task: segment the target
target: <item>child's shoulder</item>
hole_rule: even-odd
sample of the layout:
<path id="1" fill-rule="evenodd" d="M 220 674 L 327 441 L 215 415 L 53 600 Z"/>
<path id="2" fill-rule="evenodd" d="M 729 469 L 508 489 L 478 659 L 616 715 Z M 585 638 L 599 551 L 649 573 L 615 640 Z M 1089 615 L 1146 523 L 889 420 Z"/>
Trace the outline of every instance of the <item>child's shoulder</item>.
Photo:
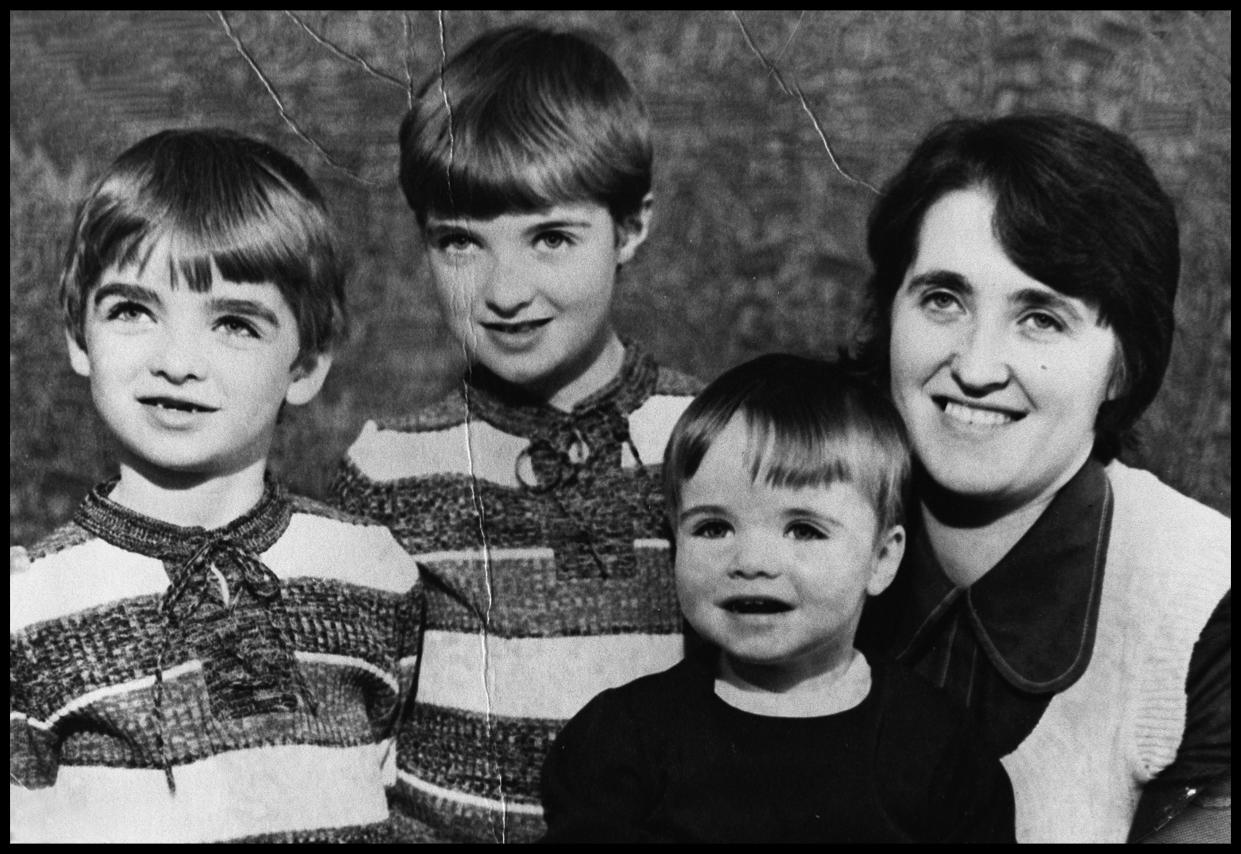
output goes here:
<path id="1" fill-rule="evenodd" d="M 418 433 L 443 431 L 464 424 L 470 414 L 467 403 L 459 388 L 453 388 L 439 399 L 412 412 L 393 416 L 379 417 L 368 423 L 367 427 L 379 432 Z"/>
<path id="2" fill-rule="evenodd" d="M 399 544 L 389 529 L 380 523 L 302 495 L 289 494 L 291 512 L 288 526 L 277 541 L 264 555 L 264 561 L 283 576 L 320 579 L 348 583 L 390 592 L 403 593 L 417 583 L 418 569 L 413 559 Z"/>
<path id="3" fill-rule="evenodd" d="M 684 658 L 676 664 L 662 671 L 641 676 L 621 685 L 600 692 L 578 716 L 624 715 L 657 727 L 666 722 L 680 710 L 686 710 L 693 698 L 703 692 L 704 678 L 700 670 Z"/>
<path id="4" fill-rule="evenodd" d="M 75 547 L 94 539 L 94 535 L 72 520 L 63 524 L 28 547 L 14 546 L 10 548 L 10 574 L 27 569 L 33 564 L 46 558 L 70 551 Z"/>
<path id="5" fill-rule="evenodd" d="M 705 387 L 705 383 L 693 376 L 675 369 L 662 365 L 657 365 L 657 370 L 655 388 L 653 394 L 659 396 L 693 397 Z"/>
<path id="6" fill-rule="evenodd" d="M 291 514 L 290 524 L 281 540 L 305 541 L 319 549 L 355 555 L 369 551 L 388 552 L 394 549 L 404 555 L 390 530 L 380 522 L 303 495 L 289 494 Z"/>
<path id="7" fill-rule="evenodd" d="M 10 635 L 34 626 L 84 613 L 93 613 L 99 608 L 118 601 L 159 591 L 166 579 L 162 566 L 158 561 L 110 544 L 74 522 L 68 522 L 29 547 L 10 547 Z"/>

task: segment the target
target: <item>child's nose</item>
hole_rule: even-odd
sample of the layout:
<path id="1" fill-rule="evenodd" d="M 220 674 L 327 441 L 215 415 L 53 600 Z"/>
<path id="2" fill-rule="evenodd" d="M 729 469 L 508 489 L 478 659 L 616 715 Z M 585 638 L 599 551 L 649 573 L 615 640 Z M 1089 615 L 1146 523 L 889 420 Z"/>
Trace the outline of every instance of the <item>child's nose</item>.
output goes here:
<path id="1" fill-rule="evenodd" d="M 502 317 L 512 317 L 529 305 L 534 300 L 536 274 L 529 263 L 501 254 L 493 268 L 484 295 L 484 299 L 489 310 Z"/>
<path id="2" fill-rule="evenodd" d="M 151 372 L 177 384 L 196 379 L 201 379 L 206 375 L 205 357 L 202 344 L 190 333 L 169 329 L 165 330 L 151 351 L 149 363 Z"/>
<path id="3" fill-rule="evenodd" d="M 729 567 L 729 575 L 739 578 L 773 577 L 779 575 L 776 549 L 761 537 L 743 535 L 736 536 L 735 545 Z"/>

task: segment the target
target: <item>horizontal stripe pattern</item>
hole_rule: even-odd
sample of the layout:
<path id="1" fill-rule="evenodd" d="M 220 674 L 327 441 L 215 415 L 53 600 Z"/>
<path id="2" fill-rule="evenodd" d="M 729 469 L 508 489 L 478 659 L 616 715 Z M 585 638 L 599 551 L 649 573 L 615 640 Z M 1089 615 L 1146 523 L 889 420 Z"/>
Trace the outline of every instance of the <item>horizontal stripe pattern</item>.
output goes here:
<path id="1" fill-rule="evenodd" d="M 162 595 L 170 582 L 161 560 L 128 552 L 97 538 L 91 538 L 62 551 L 46 555 L 20 574 L 10 576 L 10 635 L 40 623 L 100 608 L 123 600 Z"/>
<path id="2" fill-rule="evenodd" d="M 346 456 L 362 476 L 377 480 L 402 480 L 440 474 L 454 474 L 470 476 L 512 489 L 520 488 L 513 461 L 530 445 L 527 438 L 511 435 L 480 419 L 440 430 L 413 432 L 397 429 L 381 429 L 373 422 L 368 422 Z"/>
<path id="3" fill-rule="evenodd" d="M 422 568 L 426 598 L 426 632 L 415 705 L 405 716 L 399 737 L 397 803 L 416 837 L 428 832 L 456 841 L 532 841 L 544 832 L 537 783 L 545 755 L 562 724 L 600 691 L 672 665 L 683 656 L 682 623 L 675 592 L 659 468 L 669 432 L 699 384 L 659 367 L 628 344 L 625 365 L 616 379 L 568 415 L 506 396 L 502 390 L 471 385 L 418 414 L 365 427 L 340 469 L 332 488 L 342 508 L 385 523 Z M 537 490 L 521 486 L 514 475 L 521 461 L 527 482 L 544 486 Z"/>
<path id="4" fill-rule="evenodd" d="M 681 622 L 667 541 L 646 540 L 632 543 L 630 548 L 636 571 L 632 576 L 586 579 L 562 576 L 555 554 L 549 549 L 509 549 L 467 550 L 417 555 L 426 577 L 427 629 L 474 633 L 485 625 L 491 634 L 506 637 L 548 637 L 622 633 L 667 634 L 681 632 Z"/>
<path id="5" fill-rule="evenodd" d="M 201 664 L 195 661 L 164 673 L 163 734 L 171 763 L 178 765 L 257 744 L 313 744 L 327 746 L 355 746 L 383 739 L 395 722 L 399 695 L 395 678 L 364 661 L 340 656 L 298 656 L 301 674 L 317 705 L 317 713 L 307 708 L 225 719 L 211 714 Z M 86 765 L 134 768 L 161 768 L 154 711 L 153 678 L 149 676 L 78 697 L 45 721 L 10 713 L 11 764 L 19 760 L 27 769 L 21 779 L 32 786 L 53 784 L 57 766 Z M 49 758 L 46 745 L 53 740 L 58 744 L 57 755 Z"/>
<path id="6" fill-rule="evenodd" d="M 398 739 L 397 757 L 399 773 L 412 776 L 434 787 L 460 794 L 462 798 L 498 802 L 502 800 L 536 806 L 539 801 L 538 785 L 542 762 L 531 763 L 531 756 L 544 757 L 565 721 L 534 718 L 511 718 L 485 715 L 420 703 L 411 717 L 405 721 Z"/>
<path id="7" fill-rule="evenodd" d="M 538 840 L 546 831 L 541 805 L 518 803 L 480 798 L 436 786 L 409 774 L 400 774 L 394 799 L 399 810 L 410 817 L 421 831 L 434 834 L 425 841 L 453 842 L 530 843 Z"/>
<path id="8" fill-rule="evenodd" d="M 97 689 L 151 675 L 165 641 L 158 612 L 159 596 L 145 595 L 42 623 L 10 637 L 10 668 L 14 705 L 37 718 L 45 718 L 66 702 Z M 286 583 L 283 594 L 295 649 L 304 652 L 338 655 L 367 660 L 380 669 L 391 670 L 396 657 L 410 655 L 416 648 L 419 604 L 416 591 L 404 594 L 387 593 L 327 579 L 299 579 Z M 196 658 L 192 631 L 172 633 L 164 657 L 166 667 Z"/>
<path id="9" fill-rule="evenodd" d="M 90 535 L 72 540 L 66 548 L 45 555 L 19 572 L 10 574 L 10 634 L 44 622 L 128 599 L 163 595 L 170 581 L 161 560 L 128 551 Z M 304 513 L 294 513 L 285 534 L 259 558 L 280 578 L 288 580 L 299 578 L 319 579 L 392 593 L 405 593 L 417 584 L 417 567 L 384 526 Z"/>
<path id="10" fill-rule="evenodd" d="M 40 790 L 10 786 L 10 841 L 137 842 L 189 843 L 230 840 L 254 835 L 385 824 L 389 810 L 380 778 L 375 744 L 346 747 L 327 747 L 312 745 L 278 745 L 235 750 L 175 768 L 177 792 L 170 792 L 162 771 L 95 767 L 62 767 L 55 787 Z"/>
<path id="11" fill-rule="evenodd" d="M 166 637 L 158 605 L 169 586 L 163 563 L 74 530 L 35 546 L 10 577 L 10 811 L 11 841 L 386 841 L 395 838 L 384 788 L 395 785 L 394 729 L 415 673 L 423 603 L 417 565 L 386 529 L 312 502 L 292 499 L 293 512 L 261 559 L 282 581 L 281 598 L 296 670 L 314 704 L 290 709 L 257 702 L 219 709 L 211 679 L 230 655 L 244 656 L 265 613 L 259 601 L 246 598 L 231 612 L 213 597 L 196 605 L 192 617 Z M 261 672 L 253 685 L 229 682 L 226 688 L 240 695 L 272 693 Z M 202 643 L 232 630 L 239 646 Z M 153 670 L 163 660 L 158 717 Z M 177 791 L 172 795 L 163 768 L 168 759 Z M 122 517 L 117 526 L 141 524 Z"/>
<path id="12" fill-rule="evenodd" d="M 429 630 L 424 637 L 424 660 L 419 679 L 418 702 L 496 716 L 568 719 L 599 692 L 672 666 L 684 656 L 684 641 L 681 634 L 650 635 L 636 634 L 535 639 L 515 639 Z"/>

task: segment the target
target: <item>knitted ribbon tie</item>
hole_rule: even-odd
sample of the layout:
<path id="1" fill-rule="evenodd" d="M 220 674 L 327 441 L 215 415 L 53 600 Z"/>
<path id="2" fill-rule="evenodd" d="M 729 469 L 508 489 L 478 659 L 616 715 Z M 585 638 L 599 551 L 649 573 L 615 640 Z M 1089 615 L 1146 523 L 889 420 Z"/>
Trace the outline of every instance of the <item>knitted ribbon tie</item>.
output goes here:
<path id="1" fill-rule="evenodd" d="M 559 553 L 562 566 L 567 569 L 574 561 L 570 556 L 577 550 L 592 563 L 600 577 L 607 578 L 620 568 L 623 575 L 633 559 L 624 553 L 605 558 L 598 540 L 599 525 L 591 508 L 599 477 L 607 477 L 613 466 L 604 459 L 627 446 L 634 458 L 640 477 L 649 477 L 629 430 L 627 415 L 614 404 L 592 410 L 544 427 L 531 435 L 529 445 L 519 454 L 515 464 L 515 476 L 526 492 L 549 499 L 570 529 L 563 544 L 569 548 Z"/>
<path id="2" fill-rule="evenodd" d="M 296 711 L 301 700 L 316 715 L 317 703 L 297 665 L 279 577 L 242 544 L 218 533 L 205 532 L 187 538 L 162 556 L 173 580 L 158 609 L 165 629 L 155 667 L 154 698 L 157 746 L 170 790 L 175 792 L 163 704 L 163 674 L 165 660 L 174 638 L 185 637 L 188 647 L 201 659 L 211 711 L 218 718 L 240 718 L 258 714 Z"/>

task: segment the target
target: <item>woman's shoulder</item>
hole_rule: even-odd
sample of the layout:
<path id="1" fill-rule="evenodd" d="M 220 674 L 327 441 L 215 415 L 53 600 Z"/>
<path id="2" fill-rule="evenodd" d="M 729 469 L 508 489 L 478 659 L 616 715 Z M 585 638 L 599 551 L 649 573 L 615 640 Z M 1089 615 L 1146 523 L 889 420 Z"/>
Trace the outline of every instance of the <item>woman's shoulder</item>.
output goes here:
<path id="1" fill-rule="evenodd" d="M 1116 460 L 1106 466 L 1106 473 L 1118 500 L 1124 500 L 1148 513 L 1163 516 L 1170 513 L 1177 519 L 1211 528 L 1223 527 L 1230 530 L 1231 522 L 1229 517 L 1177 490 L 1148 470 L 1132 467 Z"/>
<path id="2" fill-rule="evenodd" d="M 1124 543 L 1140 544 L 1140 548 L 1127 549 L 1132 560 L 1150 562 L 1172 561 L 1187 571 L 1194 569 L 1213 575 L 1231 576 L 1231 519 L 1218 511 L 1178 491 L 1162 481 L 1153 473 L 1114 461 L 1106 469 L 1114 500 L 1112 537 Z"/>

